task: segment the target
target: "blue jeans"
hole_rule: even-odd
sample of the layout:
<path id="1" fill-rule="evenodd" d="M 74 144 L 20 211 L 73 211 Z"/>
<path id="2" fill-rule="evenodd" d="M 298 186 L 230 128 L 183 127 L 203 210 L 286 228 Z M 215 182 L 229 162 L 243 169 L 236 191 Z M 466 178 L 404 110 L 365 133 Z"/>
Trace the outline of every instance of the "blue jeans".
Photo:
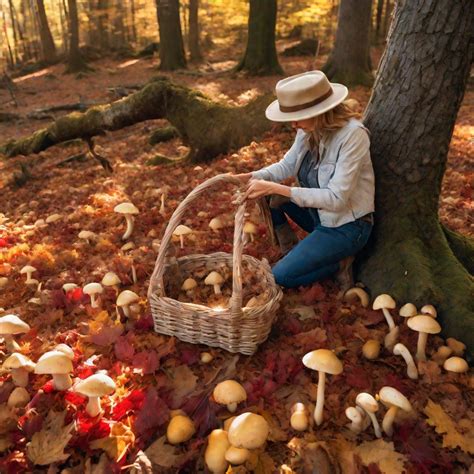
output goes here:
<path id="1" fill-rule="evenodd" d="M 339 261 L 349 256 L 353 256 L 365 246 L 372 230 L 372 224 L 366 221 L 358 220 L 336 227 L 325 227 L 321 225 L 316 209 L 301 208 L 292 202 L 286 202 L 277 208 L 270 208 L 273 223 L 275 228 L 288 222 L 285 213 L 309 234 L 302 240 L 287 254 L 275 264 L 272 270 L 276 283 L 282 286 L 289 288 L 308 285 L 314 282 L 322 280 L 336 274 L 339 269 Z"/>

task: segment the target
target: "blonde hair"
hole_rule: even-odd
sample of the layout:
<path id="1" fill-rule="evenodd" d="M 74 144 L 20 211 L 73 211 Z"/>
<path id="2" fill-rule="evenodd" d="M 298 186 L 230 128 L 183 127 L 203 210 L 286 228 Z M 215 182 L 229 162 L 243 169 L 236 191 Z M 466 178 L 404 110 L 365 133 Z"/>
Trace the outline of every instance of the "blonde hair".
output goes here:
<path id="1" fill-rule="evenodd" d="M 309 139 L 311 148 L 314 148 L 319 142 L 323 134 L 331 133 L 345 126 L 350 119 L 354 117 L 360 118 L 360 114 L 355 111 L 350 101 L 344 101 L 332 109 L 322 114 L 315 117 L 315 127 Z"/>

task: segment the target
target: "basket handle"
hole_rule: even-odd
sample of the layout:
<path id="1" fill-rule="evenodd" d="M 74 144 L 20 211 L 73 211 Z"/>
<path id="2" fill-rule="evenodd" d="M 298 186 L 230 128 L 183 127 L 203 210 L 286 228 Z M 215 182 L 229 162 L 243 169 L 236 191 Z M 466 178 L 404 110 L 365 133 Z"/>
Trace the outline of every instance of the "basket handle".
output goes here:
<path id="1" fill-rule="evenodd" d="M 241 181 L 233 175 L 227 174 L 219 174 L 199 184 L 195 189 L 191 191 L 175 210 L 167 226 L 161 243 L 156 261 L 154 270 L 151 276 L 148 291 L 148 300 L 156 290 L 161 296 L 165 296 L 163 278 L 165 257 L 172 235 L 182 218 L 190 203 L 202 194 L 209 188 L 217 184 L 224 182 L 240 185 Z M 243 229 L 245 206 L 245 202 L 239 205 L 235 217 L 234 237 L 233 248 L 233 280 L 232 295 L 230 301 L 231 314 L 236 316 L 241 314 L 242 308 L 242 270 L 241 266 L 243 247 Z"/>

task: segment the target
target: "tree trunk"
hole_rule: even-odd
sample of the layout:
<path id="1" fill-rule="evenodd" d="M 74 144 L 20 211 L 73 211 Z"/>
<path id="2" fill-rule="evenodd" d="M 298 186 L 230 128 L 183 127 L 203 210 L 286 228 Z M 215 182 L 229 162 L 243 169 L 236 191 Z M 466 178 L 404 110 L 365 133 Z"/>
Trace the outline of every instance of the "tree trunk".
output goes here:
<path id="1" fill-rule="evenodd" d="M 186 67 L 186 61 L 180 22 L 179 5 L 179 0 L 156 0 L 157 12 L 159 26 L 160 44 L 160 69 L 166 71 L 174 70 Z"/>
<path id="2" fill-rule="evenodd" d="M 246 50 L 242 59 L 236 69 L 238 71 L 245 71 L 252 75 L 260 75 L 281 74 L 283 71 L 278 61 L 275 43 L 275 34 L 277 11 L 277 0 L 250 0 L 250 5 L 248 25 L 248 37 Z"/>
<path id="3" fill-rule="evenodd" d="M 385 12 L 383 22 L 383 34 L 384 38 L 386 38 L 390 22 L 390 20 L 392 13 L 392 7 L 391 2 L 390 0 L 386 0 L 385 7 Z"/>
<path id="4" fill-rule="evenodd" d="M 411 302 L 419 306 L 430 303 L 437 307 L 444 334 L 465 341 L 471 352 L 474 348 L 474 281 L 464 265 L 472 265 L 474 253 L 474 242 L 450 232 L 444 233 L 438 218 L 438 206 L 443 175 L 445 171 L 449 146 L 456 118 L 464 93 L 473 56 L 471 45 L 474 14 L 474 3 L 470 0 L 412 0 L 397 3 L 395 15 L 390 29 L 387 48 L 382 58 L 378 75 L 365 116 L 365 123 L 371 131 L 371 151 L 376 177 L 376 223 L 371 245 L 361 259 L 360 279 L 369 287 L 373 295 L 389 292 L 400 305 Z"/>
<path id="5" fill-rule="evenodd" d="M 323 70 L 329 78 L 335 82 L 339 82 L 346 85 L 353 85 L 360 84 L 369 85 L 373 83 L 373 78 L 369 63 L 371 10 L 372 0 L 342 0 L 339 9 L 338 25 L 336 35 L 335 45 Z"/>
<path id="6" fill-rule="evenodd" d="M 79 50 L 79 27 L 76 0 L 68 0 L 68 7 L 69 29 L 70 34 L 69 39 L 69 48 L 68 64 L 66 72 L 70 73 L 74 73 L 89 70 L 89 69 Z"/>
<path id="7" fill-rule="evenodd" d="M 382 21 L 382 16 L 383 10 L 384 0 L 377 0 L 376 24 L 375 33 L 377 42 L 379 42 L 381 37 Z"/>
<path id="8" fill-rule="evenodd" d="M 201 60 L 202 56 L 199 43 L 199 20 L 198 16 L 199 6 L 199 0 L 189 0 L 189 31 L 188 44 L 190 55 L 190 60 L 196 62 Z"/>
<path id="9" fill-rule="evenodd" d="M 36 0 L 37 11 L 38 13 L 40 35 L 42 50 L 42 58 L 45 62 L 50 63 L 54 62 L 56 59 L 56 49 L 55 45 L 49 26 L 44 5 L 44 0 Z"/>
<path id="10" fill-rule="evenodd" d="M 8 52 L 7 63 L 12 70 L 13 68 L 15 63 L 11 46 L 9 40 L 8 35 L 5 28 L 2 32 L 4 34 L 6 41 Z M 3 23 L 6 25 L 6 16 L 4 11 L 2 10 Z"/>
<path id="11" fill-rule="evenodd" d="M 93 107 L 84 113 L 73 113 L 60 118 L 47 127 L 25 138 L 11 141 L 0 147 L 0 152 L 8 156 L 37 153 L 61 142 L 77 138 L 89 138 L 109 130 L 116 130 L 146 120 L 165 118 L 177 128 L 185 144 L 189 145 L 191 149 L 188 159 L 195 162 L 209 161 L 218 155 L 243 146 L 270 129 L 272 123 L 266 119 L 263 112 L 268 105 L 274 98 L 272 94 L 263 95 L 244 107 L 230 107 L 215 103 L 200 93 L 161 78 L 150 83 L 141 90 L 109 105 Z"/>
<path id="12" fill-rule="evenodd" d="M 12 62 L 12 66 L 17 63 L 18 63 L 18 59 L 19 43 L 17 35 L 17 30 L 15 18 L 13 5 L 12 0 L 9 0 L 9 10 L 12 28 L 13 34 L 13 55 L 11 49 L 9 43 L 7 35 L 5 35 L 7 44 L 11 58 Z M 3 11 L 4 23 L 6 20 L 6 16 Z M 13 56 L 15 58 L 13 62 L 13 60 Z"/>
<path id="13" fill-rule="evenodd" d="M 110 24 L 109 13 L 109 4 L 108 0 L 98 0 L 97 9 L 97 23 L 99 43 L 99 48 L 105 52 L 108 52 L 110 46 L 109 35 L 109 28 Z"/>
<path id="14" fill-rule="evenodd" d="M 130 3 L 131 11 L 131 20 L 132 36 L 132 40 L 134 47 L 136 47 L 137 41 L 136 19 L 136 17 L 135 0 L 131 0 L 131 5 Z"/>

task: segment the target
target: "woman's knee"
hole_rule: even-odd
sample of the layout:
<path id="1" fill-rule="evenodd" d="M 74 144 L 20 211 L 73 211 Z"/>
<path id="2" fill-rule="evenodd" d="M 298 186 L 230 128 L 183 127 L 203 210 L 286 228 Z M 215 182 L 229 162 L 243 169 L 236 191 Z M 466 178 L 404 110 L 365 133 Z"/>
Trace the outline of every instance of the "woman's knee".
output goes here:
<path id="1" fill-rule="evenodd" d="M 288 271 L 285 267 L 285 265 L 280 265 L 281 259 L 272 269 L 272 271 L 276 284 L 287 288 L 291 288 L 293 286 L 292 283 L 292 279 Z"/>

